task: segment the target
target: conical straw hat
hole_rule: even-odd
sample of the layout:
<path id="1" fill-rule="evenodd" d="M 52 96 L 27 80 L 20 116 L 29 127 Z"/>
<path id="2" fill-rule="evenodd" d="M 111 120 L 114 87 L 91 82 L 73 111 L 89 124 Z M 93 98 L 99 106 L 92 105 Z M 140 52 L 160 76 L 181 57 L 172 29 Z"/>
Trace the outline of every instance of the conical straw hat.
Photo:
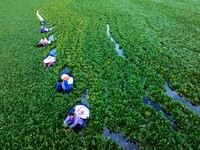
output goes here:
<path id="1" fill-rule="evenodd" d="M 67 74 L 63 74 L 61 77 L 62 80 L 69 80 L 70 76 Z"/>

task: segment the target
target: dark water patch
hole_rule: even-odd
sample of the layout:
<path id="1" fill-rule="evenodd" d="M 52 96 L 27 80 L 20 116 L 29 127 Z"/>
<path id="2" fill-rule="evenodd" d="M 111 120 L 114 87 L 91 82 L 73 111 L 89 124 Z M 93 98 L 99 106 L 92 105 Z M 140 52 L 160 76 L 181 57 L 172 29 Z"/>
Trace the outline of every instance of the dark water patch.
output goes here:
<path id="1" fill-rule="evenodd" d="M 162 43 L 161 41 L 160 44 L 164 45 L 163 41 Z"/>
<path id="2" fill-rule="evenodd" d="M 123 91 L 125 94 L 127 91 L 128 86 L 126 84 L 126 80 L 124 78 L 124 82 Z"/>
<path id="3" fill-rule="evenodd" d="M 122 134 L 123 133 L 112 133 L 109 131 L 110 130 L 106 128 L 106 116 L 104 120 L 102 139 L 103 138 L 104 140 L 107 136 L 108 137 L 110 138 L 125 150 L 139 150 L 139 147 L 135 144 L 129 141 L 128 138 L 124 138 Z M 108 98 L 108 80 L 105 80 L 105 88 L 106 102 L 107 104 Z M 106 114 L 108 110 L 108 107 L 106 107 L 105 112 Z"/>
<path id="4" fill-rule="evenodd" d="M 157 103 L 153 101 L 148 97 L 144 97 L 142 100 L 144 104 L 146 104 L 152 106 L 158 113 L 158 111 L 162 111 L 167 120 L 172 124 L 173 129 L 177 129 L 177 126 L 173 118 L 167 114 L 169 113 L 166 112 L 166 110 L 164 110 L 164 108 Z"/>
<path id="5" fill-rule="evenodd" d="M 104 126 L 103 133 L 102 137 L 105 139 L 107 137 L 111 138 L 114 142 L 118 143 L 124 150 L 139 150 L 139 146 L 131 142 L 130 142 L 128 138 L 124 138 L 122 134 L 123 133 L 114 133 L 110 132 L 110 130 L 105 127 Z"/>
<path id="6" fill-rule="evenodd" d="M 62 76 L 64 74 L 68 74 L 69 72 L 69 71 L 68 67 L 63 68 L 65 69 L 60 70 L 60 76 Z"/>
<path id="7" fill-rule="evenodd" d="M 165 82 L 164 87 L 165 85 L 166 93 L 166 94 L 172 98 L 173 100 L 177 100 L 184 104 L 186 106 L 191 110 L 197 114 L 200 115 L 200 106 L 195 106 L 190 102 L 187 101 L 187 100 L 180 96 L 174 91 L 170 88 L 167 82 Z"/>
<path id="8" fill-rule="evenodd" d="M 117 43 L 115 41 L 113 38 L 113 36 L 112 38 L 109 32 L 109 26 L 107 23 L 107 34 L 111 40 L 116 46 L 116 48 L 115 48 L 119 56 L 124 57 L 125 57 L 124 54 L 124 53 L 121 46 Z"/>
<path id="9" fill-rule="evenodd" d="M 88 89 L 80 96 L 82 97 L 78 99 L 80 100 L 82 104 L 84 104 L 89 107 L 88 96 Z"/>
<path id="10" fill-rule="evenodd" d="M 146 78 L 142 78 L 142 83 L 144 86 L 146 79 Z"/>
<path id="11" fill-rule="evenodd" d="M 147 92 L 147 88 L 145 84 L 147 78 L 146 77 L 141 79 L 143 80 L 141 81 L 142 83 L 143 89 L 145 93 Z"/>
<path id="12" fill-rule="evenodd" d="M 125 150 L 139 150 L 139 147 L 135 144 L 129 141 L 128 138 L 124 138 L 122 134 L 123 133 L 112 133 L 109 131 L 110 130 L 106 128 L 106 118 L 105 116 L 103 127 L 104 125 L 103 130 L 102 138 L 105 139 L 107 137 L 109 137 L 110 138 Z M 105 80 L 105 90 L 106 100 L 106 104 L 108 101 L 108 80 Z M 108 106 L 107 108 L 106 106 L 105 112 L 106 114 L 108 110 Z"/>
<path id="13" fill-rule="evenodd" d="M 146 47 L 142 47 L 142 48 L 145 52 L 147 49 Z"/>

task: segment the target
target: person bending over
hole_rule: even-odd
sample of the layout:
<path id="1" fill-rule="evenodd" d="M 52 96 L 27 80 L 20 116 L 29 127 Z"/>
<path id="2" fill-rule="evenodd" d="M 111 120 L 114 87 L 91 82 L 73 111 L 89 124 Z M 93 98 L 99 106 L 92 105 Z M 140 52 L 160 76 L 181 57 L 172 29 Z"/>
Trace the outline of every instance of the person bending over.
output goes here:
<path id="1" fill-rule="evenodd" d="M 43 61 L 43 64 L 44 68 L 49 67 L 54 65 L 56 61 L 56 57 L 52 56 L 53 55 L 49 55 L 46 57 L 45 58 Z"/>
<path id="2" fill-rule="evenodd" d="M 44 33 L 52 30 L 52 26 L 51 28 L 46 28 L 43 26 L 41 26 L 40 31 L 42 33 Z"/>
<path id="3" fill-rule="evenodd" d="M 57 92 L 65 94 L 65 93 L 69 93 L 71 90 L 73 86 L 74 81 L 73 83 L 73 77 L 69 74 L 64 74 L 61 76 L 61 80 L 60 78 L 58 84 L 57 82 L 56 90 Z"/>
<path id="4" fill-rule="evenodd" d="M 77 130 L 78 129 L 79 129 L 84 125 L 84 121 L 80 118 L 79 117 L 76 113 L 73 112 L 72 111 L 64 121 L 64 124 L 68 124 L 69 126 L 69 128 Z"/>
<path id="5" fill-rule="evenodd" d="M 42 47 L 46 45 L 51 44 L 51 41 L 46 39 L 46 38 L 43 37 L 39 42 L 37 46 L 38 47 Z"/>

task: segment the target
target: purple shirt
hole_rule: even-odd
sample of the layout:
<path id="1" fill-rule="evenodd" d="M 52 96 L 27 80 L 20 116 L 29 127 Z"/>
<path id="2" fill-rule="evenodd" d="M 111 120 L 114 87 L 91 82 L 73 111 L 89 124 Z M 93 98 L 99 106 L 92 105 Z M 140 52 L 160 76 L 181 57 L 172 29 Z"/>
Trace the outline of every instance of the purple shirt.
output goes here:
<path id="1" fill-rule="evenodd" d="M 50 30 L 48 28 L 44 28 L 44 27 L 40 29 L 41 34 L 42 33 L 44 33 Z"/>
<path id="2" fill-rule="evenodd" d="M 73 119 L 69 116 L 65 119 L 64 124 L 68 124 L 66 123 L 71 124 L 69 127 L 69 128 L 73 128 L 78 124 L 83 125 L 84 123 L 82 119 L 80 119 L 78 115 L 74 113 L 74 118 Z"/>

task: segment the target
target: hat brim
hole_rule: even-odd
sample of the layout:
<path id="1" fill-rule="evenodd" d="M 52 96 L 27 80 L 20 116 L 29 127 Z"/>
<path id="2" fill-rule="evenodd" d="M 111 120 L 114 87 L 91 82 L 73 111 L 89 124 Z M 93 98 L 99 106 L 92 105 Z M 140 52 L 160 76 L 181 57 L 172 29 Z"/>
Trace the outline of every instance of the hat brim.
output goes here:
<path id="1" fill-rule="evenodd" d="M 61 77 L 62 80 L 67 80 L 65 81 L 69 80 L 70 76 L 67 74 L 63 74 Z"/>
<path id="2" fill-rule="evenodd" d="M 42 61 L 45 63 L 55 62 L 55 60 L 56 62 L 55 57 L 49 56 Z"/>
<path id="3" fill-rule="evenodd" d="M 49 63 L 50 61 L 50 59 L 44 59 L 43 63 L 44 62 L 45 63 Z"/>

